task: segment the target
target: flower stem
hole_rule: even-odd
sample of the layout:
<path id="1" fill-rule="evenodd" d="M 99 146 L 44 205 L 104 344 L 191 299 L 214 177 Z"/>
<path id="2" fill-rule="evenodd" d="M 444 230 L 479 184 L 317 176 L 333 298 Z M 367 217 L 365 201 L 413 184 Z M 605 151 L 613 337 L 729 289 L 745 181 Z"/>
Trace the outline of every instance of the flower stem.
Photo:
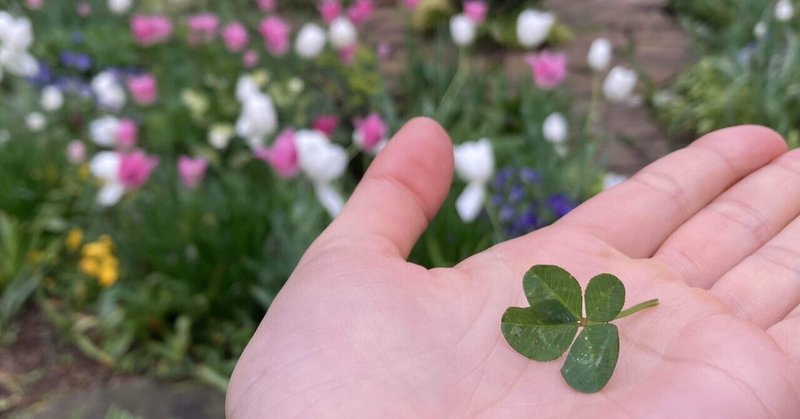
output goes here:
<path id="1" fill-rule="evenodd" d="M 652 299 L 654 300 L 649 300 L 629 308 L 621 311 L 616 317 L 615 320 L 623 318 L 629 316 L 645 309 L 657 306 L 659 303 L 659 299 Z"/>

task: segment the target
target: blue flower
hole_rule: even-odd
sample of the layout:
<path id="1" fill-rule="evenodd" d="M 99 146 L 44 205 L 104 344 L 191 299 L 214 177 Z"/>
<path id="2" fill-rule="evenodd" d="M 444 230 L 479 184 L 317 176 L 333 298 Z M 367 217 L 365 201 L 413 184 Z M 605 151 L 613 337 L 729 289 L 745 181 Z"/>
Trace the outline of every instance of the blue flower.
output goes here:
<path id="1" fill-rule="evenodd" d="M 549 209 L 551 209 L 557 218 L 561 218 L 574 209 L 575 205 L 572 199 L 565 195 L 560 193 L 558 193 L 549 196 L 546 201 Z"/>
<path id="2" fill-rule="evenodd" d="M 523 187 L 518 185 L 514 185 L 516 186 L 513 186 L 509 194 L 509 202 L 512 203 L 518 203 L 522 201 L 524 199 L 525 195 L 525 191 Z"/>
<path id="3" fill-rule="evenodd" d="M 92 64 L 91 58 L 89 55 L 81 53 L 74 53 L 68 51 L 61 54 L 60 58 L 61 62 L 65 67 L 74 68 L 81 71 L 85 71 L 91 68 Z"/>
<path id="4" fill-rule="evenodd" d="M 520 178 L 522 182 L 528 184 L 532 184 L 539 183 L 541 179 L 541 173 L 534 169 L 527 167 L 523 167 L 520 171 Z"/>
<path id="5" fill-rule="evenodd" d="M 508 181 L 511 177 L 513 173 L 513 169 L 509 168 L 503 168 L 498 171 L 495 176 L 493 183 L 494 189 L 503 189 Z"/>
<path id="6" fill-rule="evenodd" d="M 507 222 L 513 219 L 515 211 L 513 207 L 506 205 L 501 208 L 499 213 L 499 217 L 502 222 Z"/>
<path id="7" fill-rule="evenodd" d="M 35 86 L 41 88 L 48 85 L 52 83 L 53 79 L 53 73 L 48 65 L 44 61 L 39 61 L 38 69 L 38 73 L 32 77 L 28 78 L 28 81 Z"/>

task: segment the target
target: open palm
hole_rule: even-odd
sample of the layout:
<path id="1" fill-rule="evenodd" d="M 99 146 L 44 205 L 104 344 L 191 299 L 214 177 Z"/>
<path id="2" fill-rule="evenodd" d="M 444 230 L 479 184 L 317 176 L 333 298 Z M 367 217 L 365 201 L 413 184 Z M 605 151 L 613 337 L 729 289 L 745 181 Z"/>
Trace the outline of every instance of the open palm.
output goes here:
<path id="1" fill-rule="evenodd" d="M 336 221 L 314 242 L 275 301 L 237 365 L 228 391 L 227 410 L 230 418 L 295 417 L 433 417 L 723 417 L 727 418 L 800 417 L 800 178 L 800 152 L 787 152 L 783 141 L 773 132 L 758 127 L 740 127 L 713 133 L 651 165 L 630 180 L 590 200 L 552 226 L 496 246 L 449 269 L 427 270 L 404 260 L 445 197 L 452 177 L 452 149 L 446 134 L 432 121 L 419 119 L 408 124 L 379 156 Z M 563 360 L 545 363 L 531 361 L 511 349 L 500 332 L 500 319 L 507 306 L 528 306 L 520 284 L 524 273 L 533 264 L 557 264 L 569 270 L 584 286 L 590 277 L 603 272 L 615 273 L 627 286 L 627 306 L 656 297 L 662 302 L 657 308 L 617 321 L 620 332 L 620 356 L 614 376 L 600 393 L 582 395 L 569 387 L 559 373 Z"/>

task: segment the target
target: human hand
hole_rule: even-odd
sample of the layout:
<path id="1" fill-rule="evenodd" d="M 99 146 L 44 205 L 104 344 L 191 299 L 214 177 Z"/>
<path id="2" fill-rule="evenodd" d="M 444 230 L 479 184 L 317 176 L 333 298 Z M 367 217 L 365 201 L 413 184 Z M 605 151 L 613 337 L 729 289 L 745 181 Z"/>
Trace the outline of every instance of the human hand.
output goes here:
<path id="1" fill-rule="evenodd" d="M 295 417 L 621 417 L 718 417 L 723 418 L 800 417 L 800 150 L 788 152 L 777 134 L 757 126 L 719 130 L 652 164 L 628 181 L 588 201 L 550 227 L 495 246 L 451 268 L 427 270 L 404 260 L 445 198 L 453 175 L 452 147 L 446 134 L 432 121 L 417 118 L 402 129 L 377 158 L 340 215 L 311 246 L 276 299 L 238 363 L 227 394 L 227 413 L 230 418 Z M 501 334 L 500 319 L 507 306 L 528 306 L 521 287 L 523 274 L 534 264 L 557 264 L 569 270 L 583 285 L 601 271 L 613 273 L 624 282 L 630 303 L 659 297 L 661 304 L 655 309 L 617 321 L 620 333 L 620 352 L 616 372 L 600 393 L 582 395 L 569 387 L 558 373 L 562 362 L 536 363 L 513 351 Z"/>

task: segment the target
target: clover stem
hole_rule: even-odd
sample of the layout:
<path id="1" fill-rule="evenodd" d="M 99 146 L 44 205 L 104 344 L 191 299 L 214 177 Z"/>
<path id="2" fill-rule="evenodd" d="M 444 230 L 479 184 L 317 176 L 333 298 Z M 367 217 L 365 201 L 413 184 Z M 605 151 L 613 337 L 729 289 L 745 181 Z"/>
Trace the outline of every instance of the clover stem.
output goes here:
<path id="1" fill-rule="evenodd" d="M 645 309 L 657 306 L 659 303 L 659 299 L 652 299 L 654 300 L 649 300 L 631 307 L 627 309 L 623 310 L 616 316 L 614 320 L 620 319 L 629 316 Z"/>

